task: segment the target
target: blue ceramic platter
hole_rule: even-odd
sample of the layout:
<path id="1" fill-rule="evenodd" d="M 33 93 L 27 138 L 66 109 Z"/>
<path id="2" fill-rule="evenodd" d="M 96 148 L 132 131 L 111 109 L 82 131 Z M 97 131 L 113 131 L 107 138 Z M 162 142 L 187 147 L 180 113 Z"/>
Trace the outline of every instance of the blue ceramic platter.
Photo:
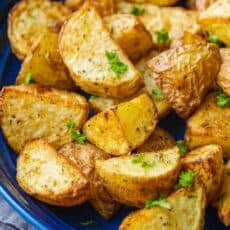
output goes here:
<path id="1" fill-rule="evenodd" d="M 85 204 L 78 207 L 70 208 L 59 208 L 46 205 L 26 195 L 19 187 L 15 178 L 16 171 L 15 166 L 17 156 L 7 145 L 1 132 L 0 133 L 0 191 L 0 195 L 28 222 L 35 226 L 36 229 L 56 229 L 60 230 L 81 229 L 88 230 L 86 229 L 97 230 L 101 229 L 106 230 L 113 230 L 117 229 L 122 220 L 133 208 L 125 207 L 112 220 L 108 221 L 103 220 L 93 209 L 88 203 Z M 0 0 L 0 89 L 4 86 L 13 84 L 20 67 L 20 63 L 11 52 L 6 32 L 7 24 L 7 15 L 10 8 L 18 1 L 14 0 Z M 175 136 L 177 140 L 183 138 L 184 124 L 182 120 L 178 118 L 175 114 L 172 114 L 161 122 L 161 126 L 165 128 Z M 205 230 L 223 230 L 230 229 L 223 226 L 218 220 L 216 211 L 209 206 L 206 213 Z M 80 224 L 80 221 L 91 220 L 97 221 L 98 225 L 94 227 L 85 227 Z"/>

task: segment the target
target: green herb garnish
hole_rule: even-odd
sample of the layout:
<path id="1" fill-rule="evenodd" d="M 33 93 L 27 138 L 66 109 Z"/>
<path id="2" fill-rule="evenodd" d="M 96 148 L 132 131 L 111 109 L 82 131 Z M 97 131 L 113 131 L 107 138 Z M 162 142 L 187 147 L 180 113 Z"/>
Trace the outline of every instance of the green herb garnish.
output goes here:
<path id="1" fill-rule="evenodd" d="M 144 161 L 142 164 L 143 169 L 144 168 L 153 167 L 156 165 L 155 161 L 149 162 Z"/>
<path id="2" fill-rule="evenodd" d="M 97 98 L 99 97 L 95 95 L 91 95 L 90 98 L 92 100 L 96 99 Z"/>
<path id="3" fill-rule="evenodd" d="M 152 94 L 154 98 L 158 101 L 163 101 L 165 98 L 164 94 L 159 88 L 155 88 L 153 89 L 152 90 Z"/>
<path id="4" fill-rule="evenodd" d="M 157 42 L 159 43 L 163 43 L 168 44 L 170 41 L 169 35 L 167 30 L 165 29 L 163 29 L 157 32 Z"/>
<path id="5" fill-rule="evenodd" d="M 72 120 L 70 120 L 66 123 L 66 127 L 69 129 L 74 129 L 76 125 L 75 124 Z"/>
<path id="6" fill-rule="evenodd" d="M 105 54 L 107 58 L 110 65 L 109 71 L 110 70 L 115 74 L 117 78 L 120 78 L 123 73 L 127 72 L 128 68 L 128 66 L 121 62 L 118 57 L 116 53 L 111 51 L 106 51 Z"/>
<path id="7" fill-rule="evenodd" d="M 226 174 L 228 176 L 230 176 L 230 171 L 227 171 Z"/>
<path id="8" fill-rule="evenodd" d="M 131 10 L 130 13 L 136 16 L 138 16 L 142 15 L 145 11 L 145 9 L 137 7 L 138 6 L 133 5 Z"/>
<path id="9" fill-rule="evenodd" d="M 145 155 L 146 154 L 142 153 L 140 154 L 139 155 L 139 156 L 132 159 L 132 163 L 137 164 L 142 162 Z"/>
<path id="10" fill-rule="evenodd" d="M 216 35 L 210 32 L 208 32 L 208 41 L 211 43 L 213 43 L 219 46 L 223 46 L 223 42 L 220 41 Z"/>
<path id="11" fill-rule="evenodd" d="M 215 94 L 216 99 L 217 103 L 218 106 L 224 108 L 229 106 L 230 104 L 230 96 L 229 96 L 226 94 L 221 90 L 217 90 Z"/>
<path id="12" fill-rule="evenodd" d="M 30 72 L 28 73 L 27 73 L 24 79 L 24 85 L 26 85 L 26 86 L 34 82 L 34 81 L 32 77 L 32 73 Z"/>
<path id="13" fill-rule="evenodd" d="M 193 186 L 195 177 L 198 174 L 190 170 L 187 171 L 182 171 L 179 176 L 179 182 L 173 187 L 176 189 L 182 188 L 191 187 Z"/>
<path id="14" fill-rule="evenodd" d="M 86 136 L 83 134 L 78 130 L 73 130 L 71 133 L 72 140 L 79 143 L 80 144 L 85 144 L 86 142 Z"/>
<path id="15" fill-rule="evenodd" d="M 185 156 L 187 152 L 187 146 L 186 148 L 185 144 L 183 140 L 180 140 L 176 142 L 177 147 L 179 148 L 179 152 L 180 156 Z"/>
<path id="16" fill-rule="evenodd" d="M 171 209 L 171 204 L 168 202 L 166 200 L 167 195 L 161 195 L 158 199 L 154 200 L 147 200 L 145 203 L 145 207 L 148 209 L 152 208 L 154 206 L 159 206 L 167 209 Z"/>
<path id="17" fill-rule="evenodd" d="M 83 220 L 85 221 L 81 221 L 80 224 L 83 226 L 97 226 L 98 224 L 96 221 L 92 220 Z"/>

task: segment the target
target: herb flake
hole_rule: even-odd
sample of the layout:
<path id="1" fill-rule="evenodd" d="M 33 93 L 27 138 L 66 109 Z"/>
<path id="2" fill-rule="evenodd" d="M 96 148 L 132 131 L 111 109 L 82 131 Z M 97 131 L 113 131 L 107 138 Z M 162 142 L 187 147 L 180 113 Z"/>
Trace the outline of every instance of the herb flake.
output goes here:
<path id="1" fill-rule="evenodd" d="M 152 95 L 154 98 L 155 99 L 158 101 L 163 101 L 165 98 L 164 94 L 159 88 L 156 88 L 152 89 Z"/>
<path id="2" fill-rule="evenodd" d="M 145 203 L 145 208 L 149 209 L 155 206 L 159 206 L 167 209 L 171 209 L 171 204 L 168 202 L 166 200 L 167 195 L 163 195 L 165 194 L 161 195 L 158 199 L 154 200 L 147 200 Z"/>
<path id="3" fill-rule="evenodd" d="M 226 174 L 228 176 L 230 176 L 230 171 L 227 171 Z"/>
<path id="4" fill-rule="evenodd" d="M 66 123 L 66 127 L 69 129 L 74 129 L 76 125 L 75 124 L 72 120 L 70 120 Z"/>
<path id="5" fill-rule="evenodd" d="M 154 167 L 156 165 L 155 161 L 149 162 L 146 161 L 142 162 L 142 167 L 145 168 Z"/>
<path id="6" fill-rule="evenodd" d="M 145 9 L 137 7 L 138 6 L 133 5 L 131 10 L 130 13 L 136 16 L 138 16 L 142 15 L 145 11 Z"/>
<path id="7" fill-rule="evenodd" d="M 92 220 L 83 220 L 85 221 L 81 221 L 80 224 L 83 226 L 97 226 L 98 224 L 96 221 Z"/>
<path id="8" fill-rule="evenodd" d="M 186 155 L 187 151 L 187 147 L 185 145 L 184 140 L 180 140 L 176 142 L 177 147 L 179 148 L 179 153 L 181 157 L 182 155 L 182 157 Z"/>
<path id="9" fill-rule="evenodd" d="M 32 73 L 30 72 L 28 73 L 27 73 L 24 79 L 24 85 L 28 86 L 30 84 L 34 82 L 33 78 L 32 77 Z"/>
<path id="10" fill-rule="evenodd" d="M 211 32 L 208 32 L 208 42 L 213 43 L 219 46 L 223 46 L 223 42 L 220 41 L 216 35 Z"/>
<path id="11" fill-rule="evenodd" d="M 91 95 L 90 98 L 90 100 L 94 100 L 95 99 L 99 97 L 95 95 Z"/>
<path id="12" fill-rule="evenodd" d="M 80 144 L 85 144 L 86 142 L 86 136 L 83 134 L 78 130 L 73 130 L 71 133 L 72 140 L 79 143 Z"/>
<path id="13" fill-rule="evenodd" d="M 161 43 L 162 45 L 162 43 L 167 44 L 171 41 L 170 40 L 168 32 L 166 29 L 163 29 L 157 32 L 157 43 Z"/>
<path id="14" fill-rule="evenodd" d="M 132 163 L 135 164 L 141 163 L 142 162 L 145 155 L 144 153 L 140 153 L 142 154 L 138 154 L 140 155 L 132 159 Z"/>
<path id="15" fill-rule="evenodd" d="M 182 188 L 191 187 L 193 186 L 195 177 L 198 174 L 190 170 L 187 171 L 182 171 L 179 176 L 179 180 L 177 184 L 173 187 L 176 189 Z"/>
<path id="16" fill-rule="evenodd" d="M 230 96 L 229 96 L 221 90 L 217 90 L 215 94 L 217 105 L 222 108 L 228 107 L 230 104 Z"/>

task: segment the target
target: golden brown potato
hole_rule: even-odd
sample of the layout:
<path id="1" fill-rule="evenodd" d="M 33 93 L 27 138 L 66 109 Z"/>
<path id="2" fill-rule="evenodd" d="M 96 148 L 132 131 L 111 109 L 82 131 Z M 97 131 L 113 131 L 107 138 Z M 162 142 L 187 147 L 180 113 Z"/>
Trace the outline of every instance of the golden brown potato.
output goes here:
<path id="1" fill-rule="evenodd" d="M 70 79 L 69 73 L 63 62 L 58 50 L 58 33 L 49 31 L 49 32 L 43 34 L 36 46 L 34 46 L 30 54 L 27 56 L 22 65 L 18 77 L 17 75 L 16 84 L 24 84 L 27 74 L 31 74 L 33 80 L 37 83 L 42 85 L 49 86 L 60 89 L 71 90 L 76 88 L 75 84 L 71 78 Z"/>
<path id="2" fill-rule="evenodd" d="M 122 50 L 111 37 L 109 32 L 103 20 L 96 11 L 89 3 L 85 3 L 77 12 L 75 12 L 62 28 L 59 39 L 59 49 L 65 64 L 68 68 L 75 83 L 88 93 L 104 97 L 124 98 L 133 94 L 142 86 L 143 82 L 140 74 L 129 60 Z"/>
<path id="3" fill-rule="evenodd" d="M 193 9 L 195 10 L 202 11 L 206 9 L 215 2 L 218 0 L 186 0 L 186 4 L 189 9 Z"/>
<path id="4" fill-rule="evenodd" d="M 178 153 L 178 147 L 168 149 L 156 152 L 128 155 L 130 156 L 124 156 L 113 158 L 106 160 L 96 160 L 96 169 L 99 175 L 103 180 L 105 186 L 114 198 L 122 203 L 142 208 L 146 200 L 156 198 L 162 193 L 167 192 L 172 188 L 176 181 L 180 168 L 180 157 Z"/>
<path id="5" fill-rule="evenodd" d="M 157 126 L 153 132 L 147 140 L 139 147 L 138 147 L 136 151 L 140 153 L 143 152 L 152 152 L 161 150 L 166 149 L 172 147 L 176 144 L 175 141 L 175 140 L 169 132 Z"/>
<path id="6" fill-rule="evenodd" d="M 168 102 L 180 117 L 184 119 L 188 118 L 199 106 L 208 91 L 215 86 L 215 79 L 220 69 L 221 61 L 219 50 L 217 46 L 213 44 L 189 44 L 179 47 L 177 47 L 161 53 L 161 54 L 149 61 L 149 66 L 155 80 L 163 92 Z"/>
<path id="7" fill-rule="evenodd" d="M 219 194 L 219 198 L 216 204 L 216 205 L 218 212 L 219 217 L 221 221 L 221 222 L 225 224 L 225 226 L 229 226 L 230 224 L 230 161 L 228 161 L 224 167 L 224 174 L 223 181 L 220 193 Z"/>
<path id="8" fill-rule="evenodd" d="M 145 28 L 143 24 L 141 22 L 136 16 L 127 14 L 113 14 L 113 15 L 105 17 L 104 19 L 108 27 L 113 38 L 115 39 L 131 60 L 135 61 L 146 54 L 152 47 L 153 45 L 152 38 L 150 34 Z"/>
<path id="9" fill-rule="evenodd" d="M 24 86 L 13 86 L 3 87 L 0 97 L 1 107 L 0 106 L 1 122 L 1 127 L 6 140 L 12 149 L 17 152 L 20 152 L 27 141 L 40 138 L 46 138 L 54 147 L 58 148 L 64 144 L 72 141 L 71 132 L 66 126 L 67 122 L 71 120 L 75 125 L 75 129 L 80 129 L 86 120 L 88 113 L 88 105 L 86 99 L 78 94 L 46 88 L 35 84 L 34 85 Z"/>
<path id="10" fill-rule="evenodd" d="M 17 163 L 17 180 L 20 186 L 25 192 L 34 197 L 40 200 L 49 204 L 54 205 L 68 207 L 80 204 L 84 202 L 88 199 L 89 195 L 89 186 L 87 181 L 78 169 L 69 161 L 61 155 L 57 154 L 57 152 L 46 140 L 39 139 L 27 144 L 23 150 L 18 158 Z"/>
<path id="11" fill-rule="evenodd" d="M 229 121 L 230 113 L 230 107 L 222 108 L 218 106 L 214 94 L 209 94 L 204 102 L 200 107 L 187 121 L 186 125 L 187 125 L 185 134 L 185 138 L 186 146 L 191 149 L 201 146 L 209 144 L 217 144 L 222 146 L 224 152 L 224 157 L 230 159 L 230 125 Z"/>
<path id="12" fill-rule="evenodd" d="M 222 182 L 223 172 L 224 167 L 223 166 L 223 155 L 221 146 L 217 145 L 205 145 L 207 146 L 200 147 L 195 149 L 187 154 L 182 160 L 182 169 L 187 170 L 192 170 L 192 171 L 197 173 L 197 175 L 195 179 L 195 183 L 199 184 L 204 187 L 206 194 L 208 204 L 209 203 L 215 200 L 217 197 Z"/>
<path id="13" fill-rule="evenodd" d="M 171 209 L 169 210 L 165 208 L 155 206 L 149 209 L 143 209 L 133 212 L 126 217 L 120 225 L 119 230 L 154 230 L 152 229 L 161 230 L 202 230 L 204 224 L 205 206 L 206 202 L 205 193 L 202 188 L 190 189 L 185 189 L 183 188 L 171 194 L 165 201 L 170 205 Z"/>
<path id="14" fill-rule="evenodd" d="M 69 159 L 83 174 L 89 182 L 90 188 L 89 187 L 90 192 L 90 196 L 89 201 L 92 205 L 99 213 L 103 218 L 108 219 L 112 218 L 116 214 L 119 209 L 121 205 L 113 199 L 104 186 L 95 169 L 95 164 L 96 160 L 105 160 L 111 157 L 103 151 L 92 145 L 88 143 L 84 145 L 79 144 L 75 143 L 65 144 L 61 149 L 59 149 L 58 153 L 63 155 Z"/>
<path id="15" fill-rule="evenodd" d="M 230 96 L 230 48 L 223 48 L 219 50 L 221 51 L 220 52 L 222 60 L 222 64 L 220 70 L 220 71 L 217 77 L 217 81 L 218 85 L 222 88 L 224 92 Z"/>
<path id="16" fill-rule="evenodd" d="M 230 18 L 230 2 L 227 0 L 219 0 L 214 3 L 207 9 L 201 13 L 199 18 L 199 22 L 203 29 L 208 31 L 214 34 L 218 37 L 218 39 L 225 43 L 228 46 L 230 46 L 230 35 L 229 37 L 230 29 L 230 22 L 229 24 Z"/>
<path id="17" fill-rule="evenodd" d="M 141 3 L 149 3 L 160 6 L 170 6 L 175 4 L 179 1 L 177 0 L 130 0 L 130 2 Z"/>
<path id="18" fill-rule="evenodd" d="M 48 0 L 25 0 L 19 2 L 13 7 L 8 16 L 8 35 L 11 45 L 12 50 L 17 57 L 22 60 L 29 54 L 33 45 L 36 44 L 41 35 L 48 30 L 52 30 L 56 31 L 59 30 L 65 20 L 70 16 L 71 12 L 67 7 L 62 4 L 58 2 L 52 2 Z"/>
<path id="19" fill-rule="evenodd" d="M 122 103 L 113 108 L 108 109 L 94 116 L 87 121 L 83 127 L 83 131 L 89 141 L 106 152 L 113 155 L 124 155 L 128 154 L 132 150 L 141 145 L 150 135 L 154 129 L 157 123 L 157 115 L 155 107 L 150 97 L 146 94 L 143 94 L 127 102 Z"/>

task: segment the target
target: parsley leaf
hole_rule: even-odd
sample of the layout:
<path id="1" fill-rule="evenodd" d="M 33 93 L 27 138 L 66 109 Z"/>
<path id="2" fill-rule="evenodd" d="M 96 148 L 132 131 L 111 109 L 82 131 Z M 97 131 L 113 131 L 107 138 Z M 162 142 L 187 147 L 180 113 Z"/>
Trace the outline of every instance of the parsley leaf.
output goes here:
<path id="1" fill-rule="evenodd" d="M 116 53 L 111 51 L 110 53 L 110 51 L 106 51 L 105 54 L 107 58 L 110 65 L 109 71 L 110 69 L 115 74 L 118 79 L 120 78 L 123 73 L 127 72 L 128 68 L 128 66 L 121 62 L 118 57 Z"/>
<path id="2" fill-rule="evenodd" d="M 138 16 L 142 15 L 145 11 L 145 9 L 141 8 L 136 7 L 138 6 L 133 5 L 131 10 L 130 13 L 136 16 Z"/>
<path id="3" fill-rule="evenodd" d="M 216 35 L 210 32 L 208 32 L 208 41 L 211 43 L 213 43 L 219 46 L 223 46 L 223 42 L 220 41 Z"/>
<path id="4" fill-rule="evenodd" d="M 26 86 L 34 82 L 34 81 L 32 77 L 32 73 L 30 72 L 28 73 L 27 73 L 24 79 L 24 85 L 26 85 Z"/>
<path id="5" fill-rule="evenodd" d="M 66 127 L 69 129 L 74 129 L 76 125 L 75 124 L 72 120 L 70 120 L 66 123 Z"/>
<path id="6" fill-rule="evenodd" d="M 144 161 L 142 164 L 142 166 L 143 168 L 154 167 L 156 163 L 154 162 L 156 161 L 148 162 Z"/>
<path id="7" fill-rule="evenodd" d="M 218 106 L 224 108 L 229 106 L 230 104 L 230 96 L 229 96 L 226 94 L 221 90 L 217 90 L 215 94 L 216 99 L 217 103 Z"/>
<path id="8" fill-rule="evenodd" d="M 145 203 L 145 207 L 148 209 L 152 208 L 154 206 L 159 206 L 167 209 L 171 209 L 171 204 L 166 201 L 166 199 L 167 195 L 161 195 L 158 199 L 154 200 L 147 200 Z"/>
<path id="9" fill-rule="evenodd" d="M 170 40 L 168 32 L 166 29 L 163 29 L 157 32 L 157 42 L 160 43 L 166 43 L 166 44 L 170 42 Z"/>
<path id="10" fill-rule="evenodd" d="M 80 144 L 85 144 L 86 142 L 86 136 L 83 134 L 78 130 L 73 130 L 71 134 L 72 140 L 79 143 Z"/>
<path id="11" fill-rule="evenodd" d="M 174 188 L 176 189 L 188 187 L 192 187 L 194 183 L 195 176 L 198 174 L 190 170 L 187 171 L 182 171 L 179 176 L 179 181 L 175 186 Z"/>
<path id="12" fill-rule="evenodd" d="M 187 152 L 187 146 L 186 148 L 185 144 L 183 140 L 180 140 L 176 142 L 177 147 L 179 148 L 179 152 L 180 156 L 185 156 Z"/>
<path id="13" fill-rule="evenodd" d="M 137 164 L 142 162 L 145 154 L 143 153 L 142 152 L 139 156 L 132 159 L 132 163 Z"/>
<path id="14" fill-rule="evenodd" d="M 96 99 L 97 98 L 99 97 L 95 95 L 91 95 L 90 98 L 92 100 Z"/>
<path id="15" fill-rule="evenodd" d="M 83 226 L 97 226 L 98 224 L 96 221 L 92 220 L 83 220 L 85 221 L 81 221 L 80 224 Z"/>
<path id="16" fill-rule="evenodd" d="M 159 88 L 155 88 L 153 89 L 152 90 L 152 94 L 154 98 L 158 101 L 163 101 L 165 98 L 164 94 Z"/>

